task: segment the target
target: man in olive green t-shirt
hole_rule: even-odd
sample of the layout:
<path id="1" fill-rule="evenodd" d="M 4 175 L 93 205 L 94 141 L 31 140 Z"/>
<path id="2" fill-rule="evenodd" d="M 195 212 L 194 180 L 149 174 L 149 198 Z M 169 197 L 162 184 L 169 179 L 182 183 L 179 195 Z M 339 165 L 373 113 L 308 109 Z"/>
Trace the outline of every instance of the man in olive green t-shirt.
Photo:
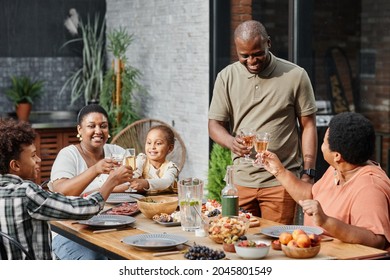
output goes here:
<path id="1" fill-rule="evenodd" d="M 285 224 L 293 224 L 295 209 L 295 202 L 274 177 L 264 169 L 254 166 L 252 162 L 243 160 L 244 155 L 250 153 L 251 149 L 245 147 L 237 134 L 240 128 L 250 128 L 257 132 L 270 132 L 271 138 L 268 149 L 276 153 L 286 167 L 298 177 L 303 169 L 306 174 L 302 175 L 302 179 L 309 181 L 313 179 L 317 149 L 317 138 L 315 114 L 316 108 L 313 90 L 308 75 L 304 69 L 290 62 L 274 56 L 269 50 L 271 46 L 271 41 L 264 26 L 259 22 L 251 20 L 240 24 L 235 31 L 234 36 L 239 61 L 232 64 L 223 69 L 216 78 L 211 105 L 209 111 L 209 133 L 213 141 L 231 150 L 234 164 L 234 183 L 239 191 L 239 202 L 240 206 L 254 215 Z M 229 123 L 232 134 L 227 130 Z"/>

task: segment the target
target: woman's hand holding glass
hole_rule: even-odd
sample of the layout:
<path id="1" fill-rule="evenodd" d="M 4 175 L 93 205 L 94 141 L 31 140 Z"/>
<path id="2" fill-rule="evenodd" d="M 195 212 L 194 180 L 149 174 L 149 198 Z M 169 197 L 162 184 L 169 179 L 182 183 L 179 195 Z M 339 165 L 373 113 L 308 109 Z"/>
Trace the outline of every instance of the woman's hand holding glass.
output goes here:
<path id="1" fill-rule="evenodd" d="M 100 175 L 101 174 L 108 174 L 114 169 L 115 165 L 114 161 L 109 157 L 110 158 L 105 158 L 97 162 L 95 165 L 96 172 Z"/>
<path id="2" fill-rule="evenodd" d="M 268 150 L 268 147 L 270 139 L 270 133 L 266 132 L 260 132 L 256 134 L 254 146 L 255 146 L 255 149 L 259 156 L 257 156 L 257 160 L 253 162 L 254 166 L 262 168 L 264 166 L 262 162 L 262 154 Z"/>
<path id="3" fill-rule="evenodd" d="M 112 161 L 114 165 L 114 168 L 116 168 L 122 165 L 124 161 L 125 154 L 112 154 L 111 157 Z"/>
<path id="4" fill-rule="evenodd" d="M 125 184 L 129 184 L 129 182 L 133 180 L 133 172 L 132 168 L 127 166 L 122 165 L 118 167 L 113 169 L 110 173 L 108 178 L 113 180 L 117 180 L 117 185 Z"/>

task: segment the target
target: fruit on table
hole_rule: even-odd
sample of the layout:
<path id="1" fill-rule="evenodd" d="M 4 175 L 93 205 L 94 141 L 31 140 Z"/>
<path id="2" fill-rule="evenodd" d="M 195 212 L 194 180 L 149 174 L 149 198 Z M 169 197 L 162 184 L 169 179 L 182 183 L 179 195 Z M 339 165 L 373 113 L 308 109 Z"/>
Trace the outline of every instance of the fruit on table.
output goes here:
<path id="1" fill-rule="evenodd" d="M 276 239 L 272 241 L 271 245 L 274 250 L 281 250 L 281 243 L 279 239 Z"/>
<path id="2" fill-rule="evenodd" d="M 295 229 L 291 234 L 287 232 L 284 232 L 279 235 L 279 241 L 282 245 L 286 245 L 290 247 L 293 247 L 306 248 L 318 246 L 320 243 L 321 239 L 319 235 L 313 233 L 311 234 L 307 234 L 306 232 L 301 229 Z"/>
<path id="3" fill-rule="evenodd" d="M 185 253 L 184 256 L 186 259 L 193 260 L 215 260 L 222 259 L 226 256 L 224 252 L 219 250 L 214 250 L 208 247 L 194 244 L 194 245 L 189 248 Z"/>
<path id="4" fill-rule="evenodd" d="M 308 235 L 310 236 L 309 237 L 311 241 L 311 246 L 314 247 L 312 246 L 317 246 L 321 241 L 321 236 L 313 233 Z"/>
<path id="5" fill-rule="evenodd" d="M 299 234 L 307 234 L 301 229 L 295 229 L 292 233 L 292 237 L 295 241 L 296 239 Z"/>
<path id="6" fill-rule="evenodd" d="M 229 236 L 224 239 L 224 243 L 231 244 L 236 242 L 237 240 L 238 242 L 239 236 L 235 235 L 232 236 Z"/>
<path id="7" fill-rule="evenodd" d="M 295 240 L 292 240 L 288 242 L 287 246 L 290 247 L 298 247 L 298 246 Z"/>
<path id="8" fill-rule="evenodd" d="M 220 213 L 221 215 L 221 211 L 219 209 L 215 209 L 211 211 L 207 214 L 207 217 L 214 217 L 219 215 Z"/>
<path id="9" fill-rule="evenodd" d="M 252 240 L 242 240 L 244 241 L 239 241 L 237 244 L 237 246 L 242 247 L 258 247 L 256 248 L 263 247 L 267 247 L 268 245 L 264 243 L 260 242 L 256 242 Z"/>
<path id="10" fill-rule="evenodd" d="M 287 245 L 292 239 L 293 241 L 293 237 L 291 233 L 287 232 L 282 232 L 279 236 L 279 240 L 281 244 Z"/>
<path id="11" fill-rule="evenodd" d="M 303 234 L 299 234 L 296 238 L 296 240 L 295 240 L 298 246 L 298 247 L 302 248 L 306 248 L 311 246 L 311 240 L 307 234 L 305 233 Z"/>

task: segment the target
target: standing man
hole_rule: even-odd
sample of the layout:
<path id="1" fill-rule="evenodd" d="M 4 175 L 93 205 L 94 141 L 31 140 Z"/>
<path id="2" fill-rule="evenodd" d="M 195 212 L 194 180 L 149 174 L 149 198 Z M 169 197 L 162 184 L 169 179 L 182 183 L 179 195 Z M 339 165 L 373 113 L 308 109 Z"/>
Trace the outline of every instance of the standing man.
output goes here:
<path id="1" fill-rule="evenodd" d="M 209 136 L 217 143 L 231 150 L 235 169 L 234 182 L 239 191 L 239 205 L 254 215 L 285 224 L 293 224 L 296 203 L 276 179 L 269 172 L 241 159 L 246 154 L 251 153 L 250 149 L 246 148 L 238 135 L 238 130 L 247 126 L 257 132 L 263 131 L 271 133 L 271 138 L 268 149 L 278 155 L 284 166 L 298 177 L 302 174 L 302 179 L 307 181 L 314 180 L 317 148 L 317 138 L 315 112 L 317 110 L 312 86 L 306 71 L 302 68 L 290 62 L 274 56 L 269 50 L 271 46 L 271 41 L 264 26 L 258 21 L 251 20 L 241 23 L 235 30 L 234 39 L 239 60 L 223 69 L 217 76 L 209 112 Z"/>

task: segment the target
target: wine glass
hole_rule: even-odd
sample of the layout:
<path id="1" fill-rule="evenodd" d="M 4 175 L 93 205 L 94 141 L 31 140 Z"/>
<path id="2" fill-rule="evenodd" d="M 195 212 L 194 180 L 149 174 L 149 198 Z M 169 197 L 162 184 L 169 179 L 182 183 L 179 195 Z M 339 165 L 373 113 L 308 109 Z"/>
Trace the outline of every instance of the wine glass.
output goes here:
<path id="1" fill-rule="evenodd" d="M 114 170 L 115 169 L 123 164 L 124 156 L 124 154 L 111 154 L 111 158 L 113 162 L 114 166 Z"/>
<path id="2" fill-rule="evenodd" d="M 256 152 L 261 154 L 266 151 L 267 151 L 270 139 L 270 133 L 266 132 L 260 132 L 256 134 L 255 141 L 254 145 L 255 147 Z M 261 162 L 261 158 L 255 163 L 254 161 L 254 166 L 260 167 L 264 167 L 264 166 Z"/>
<path id="3" fill-rule="evenodd" d="M 128 148 L 125 153 L 124 164 L 126 166 L 131 166 L 134 171 L 136 168 L 136 156 L 135 149 L 133 148 Z"/>
<path id="4" fill-rule="evenodd" d="M 123 165 L 132 167 L 133 171 L 136 169 L 136 155 L 135 148 L 129 148 L 125 150 Z M 130 183 L 128 183 L 129 187 L 127 190 L 125 190 L 126 193 L 131 192 L 137 192 L 137 190 L 133 189 L 130 187 Z"/>
<path id="5" fill-rule="evenodd" d="M 239 134 L 240 139 L 244 142 L 242 142 L 246 147 L 251 149 L 253 147 L 254 143 L 255 134 L 253 130 L 249 128 L 241 128 Z M 244 155 L 245 159 L 245 161 L 252 161 L 250 158 L 250 151 L 249 153 Z"/>

